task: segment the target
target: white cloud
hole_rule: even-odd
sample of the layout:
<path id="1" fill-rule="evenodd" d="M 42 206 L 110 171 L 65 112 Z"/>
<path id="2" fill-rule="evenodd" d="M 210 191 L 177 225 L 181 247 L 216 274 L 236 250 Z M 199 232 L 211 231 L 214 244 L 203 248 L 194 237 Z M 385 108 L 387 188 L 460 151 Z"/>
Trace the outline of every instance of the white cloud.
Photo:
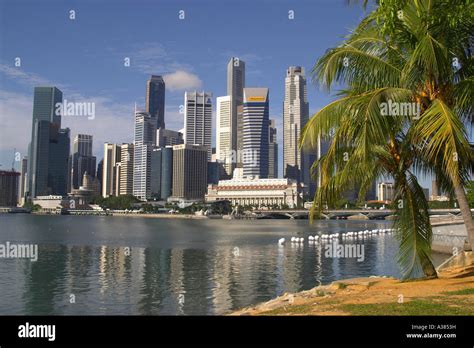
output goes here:
<path id="1" fill-rule="evenodd" d="M 163 77 L 165 81 L 166 88 L 172 91 L 201 89 L 202 82 L 197 75 L 187 72 L 183 70 L 178 70 L 169 74 L 165 74 Z"/>

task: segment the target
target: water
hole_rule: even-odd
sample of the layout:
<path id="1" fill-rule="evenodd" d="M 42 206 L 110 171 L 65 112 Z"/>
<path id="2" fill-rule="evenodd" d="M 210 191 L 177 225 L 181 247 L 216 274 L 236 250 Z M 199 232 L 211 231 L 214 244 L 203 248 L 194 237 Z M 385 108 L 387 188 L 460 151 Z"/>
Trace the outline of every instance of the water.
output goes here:
<path id="1" fill-rule="evenodd" d="M 365 260 L 359 263 L 356 258 L 327 258 L 323 246 L 309 245 L 307 239 L 309 234 L 350 231 L 389 227 L 391 223 L 384 221 L 317 221 L 310 227 L 308 220 L 199 220 L 85 216 L 38 216 L 23 214 L 2 214 L 0 218 L 0 243 L 10 242 L 38 244 L 39 256 L 36 262 L 24 259 L 0 259 L 0 314 L 25 314 L 29 315 L 52 314 L 81 315 L 142 314 L 146 315 L 175 314 L 197 315 L 220 314 L 271 299 L 284 293 L 304 290 L 339 279 L 375 275 L 400 276 L 396 262 L 397 244 L 391 235 L 373 236 L 352 243 L 364 244 Z M 303 246 L 291 245 L 289 239 L 296 235 L 307 238 Z M 287 238 L 287 244 L 282 248 L 276 242 L 283 237 Z"/>

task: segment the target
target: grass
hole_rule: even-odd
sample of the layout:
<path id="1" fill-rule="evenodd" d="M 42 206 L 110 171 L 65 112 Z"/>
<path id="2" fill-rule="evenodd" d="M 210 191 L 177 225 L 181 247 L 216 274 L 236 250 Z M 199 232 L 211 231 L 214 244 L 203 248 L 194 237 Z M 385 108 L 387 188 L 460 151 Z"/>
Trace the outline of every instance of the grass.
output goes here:
<path id="1" fill-rule="evenodd" d="M 474 288 L 465 288 L 467 289 L 463 289 L 454 291 L 445 292 L 442 294 L 449 295 L 474 295 Z"/>
<path id="2" fill-rule="evenodd" d="M 445 303 L 436 303 L 430 300 L 413 300 L 402 304 L 396 303 L 364 304 L 345 304 L 341 305 L 340 309 L 346 312 L 349 312 L 353 315 L 365 316 L 369 315 L 390 316 L 396 316 L 398 315 L 403 316 L 432 315 L 474 315 L 474 310 L 469 306 L 465 306 L 461 307 Z"/>

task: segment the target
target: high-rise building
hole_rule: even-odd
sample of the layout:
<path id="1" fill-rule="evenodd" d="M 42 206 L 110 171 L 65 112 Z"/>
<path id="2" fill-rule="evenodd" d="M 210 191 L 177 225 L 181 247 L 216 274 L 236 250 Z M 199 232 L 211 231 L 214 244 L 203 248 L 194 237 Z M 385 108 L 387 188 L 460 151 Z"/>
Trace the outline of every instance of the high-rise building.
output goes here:
<path id="1" fill-rule="evenodd" d="M 207 147 L 198 145 L 181 144 L 173 146 L 173 172 L 172 195 L 172 200 L 203 200 L 206 193 L 207 185 L 207 164 L 208 160 Z"/>
<path id="2" fill-rule="evenodd" d="M 268 178 L 278 178 L 278 151 L 277 134 L 277 130 L 275 120 L 271 118 L 269 126 L 269 167 Z"/>
<path id="3" fill-rule="evenodd" d="M 304 183 L 305 185 L 309 185 L 309 159 L 302 151 L 299 146 L 301 131 L 304 126 L 308 121 L 309 113 L 309 106 L 307 96 L 307 86 L 303 68 L 298 66 L 292 66 L 287 69 L 285 81 L 285 96 L 283 106 L 283 173 L 284 177 L 296 180 L 300 183 Z"/>
<path id="4" fill-rule="evenodd" d="M 269 92 L 268 88 L 244 88 L 243 111 L 243 173 L 244 177 L 249 177 L 268 178 L 269 160 L 268 156 L 269 144 Z"/>
<path id="5" fill-rule="evenodd" d="M 68 182 L 70 178 L 68 170 L 68 166 L 70 153 L 70 128 L 65 129 L 53 129 L 50 134 L 50 146 L 48 164 L 48 187 L 51 193 L 49 194 L 62 195 L 67 195 Z"/>
<path id="6" fill-rule="evenodd" d="M 91 135 L 82 134 L 78 134 L 74 137 L 73 146 L 73 153 L 78 153 L 83 156 L 92 156 L 93 140 L 93 136 Z M 90 171 L 88 174 L 90 175 Z"/>
<path id="7" fill-rule="evenodd" d="M 19 192 L 19 200 L 22 206 L 25 202 L 25 197 L 27 185 L 28 176 L 27 172 L 28 164 L 28 160 L 27 156 L 22 157 L 20 173 Z"/>
<path id="8" fill-rule="evenodd" d="M 137 111 L 135 113 L 134 163 L 133 174 L 133 195 L 143 201 L 151 198 L 151 153 L 153 146 L 153 135 L 156 131 L 153 124 L 153 120 L 149 114 L 145 112 Z"/>
<path id="9" fill-rule="evenodd" d="M 182 132 L 162 128 L 158 128 L 160 129 L 157 129 L 157 134 L 156 139 L 157 137 L 156 145 L 159 147 L 171 146 L 180 144 L 184 143 L 183 134 Z"/>
<path id="10" fill-rule="evenodd" d="M 233 139 L 233 131 L 236 135 L 232 127 L 233 123 L 232 116 L 232 97 L 230 96 L 217 97 L 216 110 L 216 161 L 220 163 L 220 169 L 219 178 L 223 179 L 227 179 L 231 178 L 236 163 L 237 155 L 236 147 L 233 147 L 232 141 Z"/>
<path id="11" fill-rule="evenodd" d="M 161 197 L 161 178 L 162 156 L 162 148 L 154 147 L 151 153 L 151 163 L 150 167 L 151 175 L 151 185 L 150 183 L 151 191 L 151 198 L 159 200 Z"/>
<path id="12" fill-rule="evenodd" d="M 169 198 L 172 194 L 173 172 L 173 146 L 167 146 L 161 149 L 162 154 L 161 155 L 161 187 L 160 189 L 161 199 L 165 200 Z"/>
<path id="13" fill-rule="evenodd" d="M 240 155 L 243 150 L 243 90 L 245 86 L 245 62 L 236 57 L 231 57 L 227 66 L 227 95 L 231 97 L 231 117 L 230 115 L 231 140 L 230 140 L 232 149 L 238 151 Z M 235 165 L 241 167 L 242 163 L 238 161 L 241 157 L 239 155 L 235 159 L 239 162 Z"/>
<path id="14" fill-rule="evenodd" d="M 70 148 L 69 129 L 61 129 L 61 118 L 62 92 L 55 87 L 35 87 L 34 92 L 34 97 L 31 141 L 29 145 L 28 178 L 27 192 L 30 197 L 35 197 L 41 195 L 63 195 L 67 192 L 69 154 Z"/>
<path id="15" fill-rule="evenodd" d="M 17 205 L 18 201 L 18 191 L 20 173 L 13 171 L 5 171 L 1 170 L 0 173 L 0 207 L 13 207 Z"/>
<path id="16" fill-rule="evenodd" d="M 382 182 L 378 183 L 378 192 L 377 197 L 379 201 L 390 202 L 394 199 L 395 191 L 394 184 L 389 182 Z"/>
<path id="17" fill-rule="evenodd" d="M 92 178 L 96 176 L 96 157 L 92 155 L 93 139 L 92 135 L 81 134 L 77 134 L 74 139 L 73 144 L 73 152 L 71 156 L 71 169 L 70 173 L 71 181 L 71 189 L 79 189 L 79 187 L 83 185 L 82 180 L 86 171 Z"/>
<path id="18" fill-rule="evenodd" d="M 153 139 L 153 144 L 156 144 L 156 129 L 161 128 L 165 128 L 164 112 L 165 110 L 165 83 L 162 76 L 152 75 L 150 79 L 147 81 L 146 96 L 146 112 L 150 115 L 152 124 L 154 128 Z"/>
<path id="19" fill-rule="evenodd" d="M 200 93 L 201 92 L 185 92 L 185 106 L 184 143 L 191 145 L 200 145 L 206 147 L 208 154 L 208 160 L 212 159 L 211 158 L 212 124 L 212 94 L 204 92 Z"/>
<path id="20" fill-rule="evenodd" d="M 133 195 L 133 174 L 134 152 L 134 144 L 127 144 L 125 143 L 121 145 L 120 183 L 120 190 L 119 195 Z"/>
<path id="21" fill-rule="evenodd" d="M 121 149 L 120 145 L 108 143 L 104 143 L 104 156 L 102 166 L 102 180 L 101 184 L 103 197 L 116 196 L 120 194 L 116 190 L 117 184 L 119 181 L 119 177 L 117 177 L 117 163 L 120 163 L 121 159 Z"/>

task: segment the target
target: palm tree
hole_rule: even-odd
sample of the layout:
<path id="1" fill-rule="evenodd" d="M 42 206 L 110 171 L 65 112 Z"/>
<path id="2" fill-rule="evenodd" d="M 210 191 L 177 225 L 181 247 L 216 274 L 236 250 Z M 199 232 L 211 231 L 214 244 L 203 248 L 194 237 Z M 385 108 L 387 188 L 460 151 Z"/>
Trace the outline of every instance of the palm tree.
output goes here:
<path id="1" fill-rule="evenodd" d="M 332 204 L 348 189 L 360 186 L 359 197 L 365 197 L 365 192 L 379 176 L 393 176 L 395 183 L 395 207 L 397 234 L 400 244 L 399 260 L 405 278 L 414 276 L 422 272 L 427 276 L 437 275 L 430 257 L 432 233 L 427 203 L 415 174 L 432 174 L 436 179 L 441 189 L 457 197 L 468 233 L 470 243 L 474 246 L 474 226 L 464 190 L 473 158 L 463 121 L 472 116 L 474 81 L 470 36 L 473 31 L 473 4 L 467 0 L 384 0 L 380 0 L 374 10 L 368 14 L 340 46 L 328 50 L 317 62 L 313 70 L 313 77 L 316 82 L 330 91 L 334 85 L 341 84 L 347 87 L 338 94 L 338 98 L 317 112 L 303 129 L 300 145 L 312 148 L 317 145 L 320 137 L 330 141 L 328 152 L 312 165 L 312 173 L 319 172 L 321 184 L 316 194 L 313 206 L 319 212 L 325 204 Z M 381 111 L 388 106 L 390 111 L 392 106 L 402 107 L 405 112 L 386 115 Z"/>

